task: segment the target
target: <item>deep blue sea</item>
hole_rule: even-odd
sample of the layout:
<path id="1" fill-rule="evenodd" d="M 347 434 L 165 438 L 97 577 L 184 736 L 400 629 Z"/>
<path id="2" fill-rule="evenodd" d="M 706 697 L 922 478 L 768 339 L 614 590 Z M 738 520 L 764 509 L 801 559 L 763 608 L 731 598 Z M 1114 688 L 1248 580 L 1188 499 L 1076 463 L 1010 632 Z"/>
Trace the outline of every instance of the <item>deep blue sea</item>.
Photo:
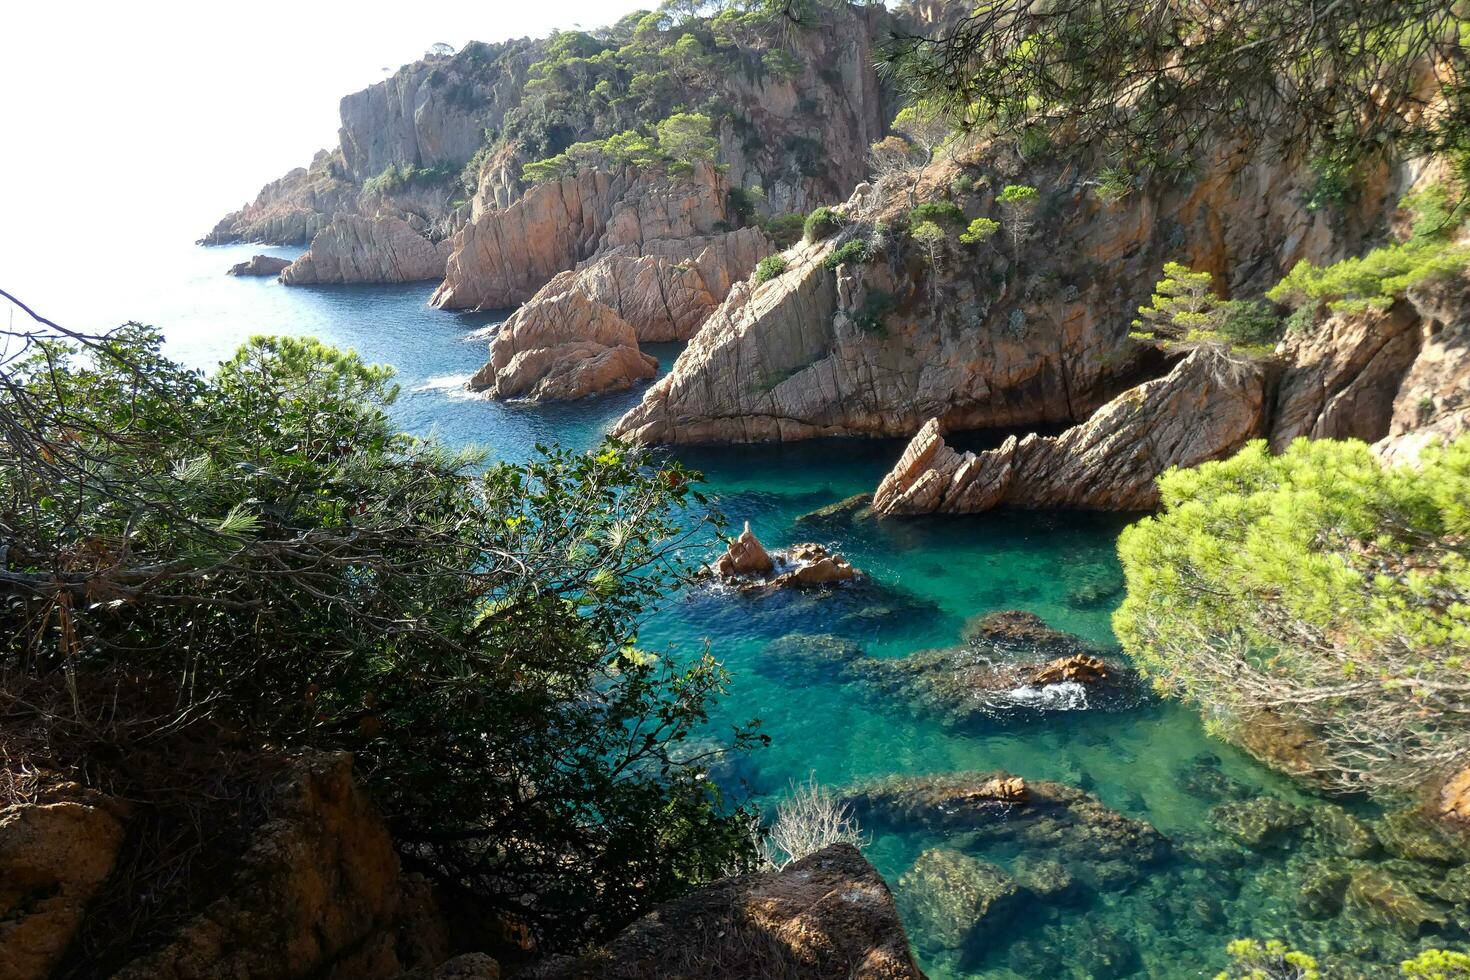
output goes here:
<path id="1" fill-rule="evenodd" d="M 1108 651 L 1117 649 L 1108 623 L 1122 588 L 1114 544 L 1126 517 L 1021 513 L 797 527 L 798 516 L 873 488 L 903 449 L 898 442 L 824 441 L 789 446 L 682 450 L 679 458 L 703 471 L 733 527 L 746 521 L 770 547 L 815 538 L 836 548 L 869 576 L 865 590 L 756 599 L 708 589 L 670 598 L 639 637 L 644 648 L 697 651 L 707 643 L 733 673 L 732 690 L 715 717 L 713 730 L 758 716 L 772 746 L 724 770 L 732 786 L 744 783 L 768 806 L 794 782 L 812 778 L 839 790 L 878 777 L 1005 769 L 1031 780 L 1059 780 L 1085 789 L 1126 816 L 1147 821 L 1179 845 L 1162 863 L 1101 879 L 1085 850 L 1036 835 L 1019 839 L 872 826 L 868 854 L 896 890 L 906 911 L 925 901 L 909 871 L 925 848 L 961 849 L 1012 871 L 1050 860 L 1083 883 L 1046 900 L 1015 899 L 960 949 L 946 945 L 924 916 L 910 916 L 912 938 L 931 977 L 1210 977 L 1225 965 L 1224 945 L 1236 936 L 1285 936 L 1313 952 L 1331 952 L 1354 942 L 1366 958 L 1388 961 L 1399 949 L 1388 940 L 1373 948 L 1350 922 L 1309 923 L 1297 910 L 1292 848 L 1265 854 L 1224 846 L 1207 818 L 1213 805 L 1268 796 L 1307 802 L 1243 755 L 1207 735 L 1191 709 L 1145 697 L 1128 710 L 1092 710 L 1085 697 L 1063 697 L 989 721 L 949 727 L 911 701 L 838 678 L 783 673 L 761 655 L 769 643 L 793 636 L 832 634 L 858 644 L 873 658 L 956 645 L 967 620 L 993 610 L 1026 609 Z M 433 283 L 385 287 L 283 287 L 272 279 L 227 278 L 225 268 L 259 251 L 290 257 L 295 250 L 239 247 L 181 249 L 159 257 L 149 281 L 85 297 L 23 296 L 46 313 L 49 297 L 89 329 L 133 318 L 162 328 L 175 358 L 207 370 L 253 333 L 311 335 L 397 368 L 403 392 L 395 410 L 406 428 L 454 443 L 475 442 L 512 461 L 526 458 L 538 443 L 588 448 L 640 392 L 570 404 L 537 406 L 495 403 L 463 392 L 462 383 L 485 360 L 485 332 L 504 316 L 453 314 L 426 307 Z M 679 347 L 649 347 L 667 371 Z M 940 914 L 965 915 L 963 903 Z"/>

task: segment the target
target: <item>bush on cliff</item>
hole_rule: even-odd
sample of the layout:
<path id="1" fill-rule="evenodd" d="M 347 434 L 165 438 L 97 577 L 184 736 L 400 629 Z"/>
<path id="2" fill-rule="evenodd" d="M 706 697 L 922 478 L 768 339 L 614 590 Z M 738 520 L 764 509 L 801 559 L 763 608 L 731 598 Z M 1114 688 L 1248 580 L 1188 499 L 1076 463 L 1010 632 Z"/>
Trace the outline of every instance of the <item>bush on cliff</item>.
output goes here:
<path id="1" fill-rule="evenodd" d="M 207 377 L 165 359 L 157 333 L 133 325 L 100 342 L 41 342 L 0 376 L 0 635 L 0 758 L 115 789 L 134 746 L 167 736 L 207 741 L 223 728 L 234 745 L 272 751 L 310 747 L 352 750 L 408 861 L 461 894 L 524 920 L 552 948 L 619 927 L 651 905 L 752 858 L 742 815 L 725 806 L 686 742 L 726 683 L 723 669 L 707 655 L 681 658 L 636 647 L 644 608 L 690 574 L 679 548 L 707 525 L 683 513 L 702 504 L 695 475 L 610 441 L 589 455 L 550 450 L 525 465 L 499 465 L 397 432 L 388 411 L 397 393 L 390 371 L 307 339 L 255 338 Z M 154 785 L 123 784 L 124 795 L 157 803 L 186 785 L 164 772 Z M 164 886 L 143 874 L 133 908 Z"/>
<path id="2" fill-rule="evenodd" d="M 1198 703 L 1209 721 L 1228 735 L 1270 719 L 1276 727 L 1305 733 L 1307 749 L 1294 757 L 1291 768 L 1340 790 L 1387 792 L 1411 788 L 1470 760 L 1470 676 L 1470 557 L 1464 544 L 1470 529 L 1470 441 L 1468 436 L 1443 449 L 1427 451 L 1421 468 L 1385 467 L 1363 443 L 1298 440 L 1278 457 L 1256 441 L 1230 459 L 1167 472 L 1160 480 L 1163 511 L 1125 530 L 1118 544 L 1129 590 L 1114 622 L 1120 640 L 1161 691 Z"/>

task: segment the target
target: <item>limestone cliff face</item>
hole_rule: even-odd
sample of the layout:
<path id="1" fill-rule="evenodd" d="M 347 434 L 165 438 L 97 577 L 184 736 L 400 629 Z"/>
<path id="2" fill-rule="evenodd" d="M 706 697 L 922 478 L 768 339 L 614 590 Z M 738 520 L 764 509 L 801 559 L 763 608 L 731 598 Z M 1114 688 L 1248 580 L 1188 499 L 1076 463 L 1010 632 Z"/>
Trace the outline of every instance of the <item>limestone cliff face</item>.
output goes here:
<path id="1" fill-rule="evenodd" d="M 802 245 L 788 255 L 789 271 L 754 295 L 735 290 L 666 377 L 615 427 L 618 433 L 645 443 L 743 442 L 789 440 L 831 435 L 910 436 L 932 417 L 951 430 L 1081 422 L 1115 394 L 1159 370 L 1140 361 L 1126 330 L 1168 259 L 1213 272 L 1221 295 L 1257 295 L 1299 260 L 1330 261 L 1353 252 L 1378 222 L 1396 188 L 1388 173 L 1376 175 L 1357 213 L 1329 218 L 1303 210 L 1298 197 L 1312 178 L 1306 169 L 1221 148 L 1196 182 L 1144 186 L 1110 207 L 1099 201 L 1075 170 L 1025 166 L 1000 146 L 969 155 L 966 170 L 982 189 L 954 197 L 966 217 L 999 216 L 994 189 L 1023 179 L 1043 189 L 1036 227 L 1017 250 L 1008 242 L 966 249 L 951 239 L 936 258 L 922 254 L 906 236 L 888 235 L 874 260 L 830 271 L 821 264 L 832 245 Z M 937 167 L 926 197 L 943 194 L 958 171 Z M 895 202 L 879 219 L 903 220 L 904 202 Z"/>
<path id="2" fill-rule="evenodd" d="M 646 175 L 631 167 L 613 174 L 595 170 L 537 186 L 508 208 L 486 211 L 455 234 L 444 281 L 430 301 L 435 307 L 452 309 L 502 309 L 524 303 L 557 274 L 598 253 L 627 248 L 640 254 L 647 243 L 709 236 L 727 219 L 726 202 L 728 186 L 716 169 L 702 164 L 688 180 Z"/>
<path id="3" fill-rule="evenodd" d="M 880 514 L 976 513 L 1000 506 L 1110 510 L 1145 510 L 1158 504 L 1156 477 L 1170 466 L 1188 466 L 1229 455 L 1264 432 L 1269 404 L 1268 368 L 1260 362 L 1239 360 L 1211 348 L 1191 352 L 1164 377 L 1144 383 L 1104 405 L 1085 422 L 1056 437 L 1010 437 L 997 449 L 979 453 L 958 453 L 945 443 L 938 420 L 929 421 L 909 444 L 899 462 L 878 487 L 872 507 Z"/>
<path id="4" fill-rule="evenodd" d="M 472 157 L 483 141 L 485 129 L 499 129 L 508 111 L 520 102 L 529 67 L 539 56 L 543 43 L 522 40 L 493 45 L 473 42 L 452 57 L 423 60 L 404 66 L 388 79 L 341 99 L 340 145 L 347 172 L 360 183 L 392 166 L 430 167 L 442 163 L 461 165 Z"/>
<path id="5" fill-rule="evenodd" d="M 323 283 L 390 283 L 432 280 L 443 275 L 449 252 L 450 242 L 432 243 L 399 217 L 366 218 L 361 216 L 341 214 L 313 237 L 310 249 L 280 273 L 281 282 L 288 285 Z"/>

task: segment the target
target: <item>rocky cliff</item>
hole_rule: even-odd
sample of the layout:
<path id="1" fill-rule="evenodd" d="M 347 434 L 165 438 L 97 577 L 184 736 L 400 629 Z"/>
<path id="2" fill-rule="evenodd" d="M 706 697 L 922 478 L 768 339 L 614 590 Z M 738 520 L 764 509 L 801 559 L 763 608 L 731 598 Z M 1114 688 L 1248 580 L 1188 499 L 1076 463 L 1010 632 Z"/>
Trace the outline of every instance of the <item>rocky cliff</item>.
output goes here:
<path id="1" fill-rule="evenodd" d="M 287 285 L 322 283 L 395 283 L 438 279 L 443 275 L 450 250 L 450 241 L 431 242 L 401 218 L 389 216 L 369 218 L 351 214 L 340 214 L 313 237 L 309 250 L 280 272 L 280 280 Z"/>
<path id="2" fill-rule="evenodd" d="M 512 206 L 526 190 L 520 171 L 525 162 L 554 154 L 574 142 L 602 138 L 624 129 L 649 130 L 663 116 L 686 106 L 710 106 L 728 186 L 755 190 L 754 205 L 760 214 L 803 212 L 820 203 L 841 198 L 865 175 L 868 146 L 886 132 L 894 98 L 876 73 L 877 43 L 896 23 L 884 8 L 840 5 L 825 9 L 820 29 L 798 29 L 751 50 L 719 50 L 720 65 L 710 64 L 633 112 L 604 104 L 607 96 L 582 93 L 566 106 L 548 107 L 544 94 L 527 89 L 532 65 L 548 57 L 549 40 L 471 43 L 452 57 L 429 57 L 405 66 L 387 79 L 341 100 L 339 145 L 263 189 L 254 201 L 225 217 L 201 241 L 205 244 L 251 241 L 303 245 L 341 213 L 371 218 L 385 212 L 398 215 L 436 239 L 452 234 L 468 219 Z M 695 24 L 693 34 L 670 28 L 667 43 L 708 30 Z M 782 70 L 772 70 L 763 55 L 779 48 Z M 473 179 L 467 192 L 459 176 L 467 166 Z"/>
<path id="3" fill-rule="evenodd" d="M 615 432 L 646 443 L 751 442 L 833 435 L 910 436 L 932 417 L 951 430 L 1080 423 L 1117 393 L 1160 371 L 1161 364 L 1141 362 L 1127 327 L 1168 259 L 1212 272 L 1221 296 L 1260 294 L 1301 258 L 1325 262 L 1352 253 L 1377 226 L 1403 181 L 1385 170 L 1375 175 L 1353 211 L 1330 217 L 1301 208 L 1299 199 L 1314 179 L 1307 167 L 1220 148 L 1198 178 L 1151 182 L 1110 203 L 1096 197 L 1087 174 L 1074 167 L 1023 162 L 1004 145 L 978 147 L 930 176 L 924 198 L 950 199 L 965 219 L 1004 216 L 995 199 L 1001 185 L 1025 179 L 1042 189 L 1033 227 L 1014 241 L 964 247 L 953 234 L 930 255 L 902 232 L 909 220 L 901 197 L 875 213 L 865 205 L 869 258 L 832 269 L 825 260 L 837 243 L 801 245 L 788 255 L 788 272 L 752 294 L 734 291 L 672 369 L 616 427 Z"/>
<path id="4" fill-rule="evenodd" d="M 926 424 L 909 444 L 899 462 L 877 488 L 873 509 L 883 515 L 980 512 L 999 506 L 1111 510 L 1143 510 L 1157 505 L 1156 477 L 1170 466 L 1187 466 L 1229 455 L 1265 431 L 1269 405 L 1268 368 L 1260 362 L 1235 358 L 1208 347 L 1189 354 L 1164 377 L 1149 381 L 1103 405 L 1085 422 L 1054 438 L 1033 434 L 1009 438 L 997 449 L 979 453 L 957 453 L 944 442 L 937 419 Z"/>
<path id="5" fill-rule="evenodd" d="M 750 275 L 759 259 L 772 250 L 761 231 L 750 228 L 725 234 L 617 245 L 578 266 L 554 277 L 500 327 L 491 342 L 489 362 L 469 381 L 469 387 L 501 398 L 524 397 L 541 400 L 562 400 L 623 389 L 656 374 L 657 362 L 639 351 L 639 342 L 687 340 L 736 283 Z"/>

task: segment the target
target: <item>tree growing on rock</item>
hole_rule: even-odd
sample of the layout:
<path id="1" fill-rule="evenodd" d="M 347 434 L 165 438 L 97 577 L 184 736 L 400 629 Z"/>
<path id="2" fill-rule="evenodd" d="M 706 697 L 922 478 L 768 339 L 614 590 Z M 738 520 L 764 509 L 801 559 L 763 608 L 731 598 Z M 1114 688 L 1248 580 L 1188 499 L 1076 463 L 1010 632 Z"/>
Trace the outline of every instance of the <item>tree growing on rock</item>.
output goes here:
<path id="1" fill-rule="evenodd" d="M 1470 558 L 1464 545 L 1470 521 L 1470 437 L 1426 453 L 1420 468 L 1385 467 L 1364 443 L 1300 439 L 1276 457 L 1263 442 L 1253 442 L 1231 459 L 1168 472 L 1160 480 L 1163 511 L 1126 529 L 1119 543 L 1128 592 L 1113 624 L 1126 649 L 1161 691 L 1196 703 L 1223 734 L 1244 739 L 1267 759 L 1333 790 L 1391 795 L 1408 792 L 1470 763 Z M 1278 753 L 1260 738 L 1275 731 L 1305 750 Z"/>
<path id="2" fill-rule="evenodd" d="M 1021 243 L 1028 239 L 1034 226 L 1035 214 L 1039 206 L 1040 198 L 1037 188 L 1027 185 L 1010 184 L 1004 187 L 996 199 L 1002 213 L 1006 230 L 1011 239 L 1014 251 L 1019 252 Z"/>
<path id="3" fill-rule="evenodd" d="M 691 170 L 696 162 L 714 160 L 719 148 L 718 140 L 712 135 L 712 121 L 708 115 L 697 113 L 677 113 L 658 123 L 656 127 L 658 149 L 678 168 L 685 171 Z"/>
<path id="4" fill-rule="evenodd" d="M 1280 328 L 1279 319 L 1261 303 L 1242 300 L 1223 301 L 1212 290 L 1213 277 L 1209 273 L 1196 271 L 1180 263 L 1168 262 L 1164 266 L 1162 279 L 1157 282 L 1150 304 L 1139 308 L 1140 319 L 1133 321 L 1135 339 L 1160 341 L 1167 346 L 1186 344 L 1215 344 L 1262 348 L 1276 338 Z"/>

